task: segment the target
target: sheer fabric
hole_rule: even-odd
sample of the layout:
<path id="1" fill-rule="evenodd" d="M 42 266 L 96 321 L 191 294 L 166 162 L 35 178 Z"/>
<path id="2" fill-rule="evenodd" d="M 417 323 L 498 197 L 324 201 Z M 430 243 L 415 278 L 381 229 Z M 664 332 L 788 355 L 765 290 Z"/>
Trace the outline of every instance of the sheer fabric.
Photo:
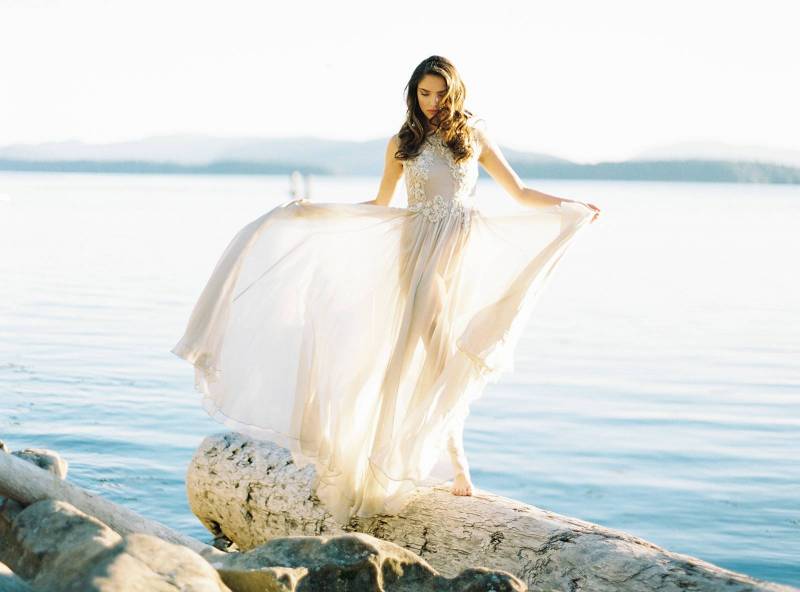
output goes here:
<path id="1" fill-rule="evenodd" d="M 316 469 L 315 495 L 342 524 L 352 517 L 399 513 L 416 486 L 442 483 L 454 477 L 445 456 L 447 435 L 462 428 L 471 402 L 482 395 L 485 385 L 514 368 L 513 352 L 535 302 L 555 266 L 580 230 L 590 222 L 594 211 L 581 204 L 567 203 L 504 215 L 486 215 L 477 208 L 478 145 L 469 161 L 456 164 L 439 135 L 432 135 L 417 157 L 403 164 L 409 208 L 363 204 L 318 203 L 301 200 L 287 201 L 243 227 L 225 249 L 192 311 L 186 331 L 171 351 L 195 366 L 195 387 L 203 396 L 203 406 L 214 419 L 239 432 L 286 446 L 300 468 L 312 462 Z"/>

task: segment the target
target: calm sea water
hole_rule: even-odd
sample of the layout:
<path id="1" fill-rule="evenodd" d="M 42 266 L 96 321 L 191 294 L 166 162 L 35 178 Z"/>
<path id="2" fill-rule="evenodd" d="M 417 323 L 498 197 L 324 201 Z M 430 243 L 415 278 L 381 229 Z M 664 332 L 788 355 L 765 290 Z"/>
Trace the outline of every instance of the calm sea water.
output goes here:
<path id="1" fill-rule="evenodd" d="M 604 208 L 603 218 L 588 227 L 561 261 L 517 351 L 515 372 L 487 388 L 468 419 L 465 443 L 476 486 L 551 510 L 633 533 L 656 543 L 756 577 L 800 585 L 800 192 L 797 187 L 722 184 L 532 181 L 530 185 L 552 194 L 593 202 Z M 188 508 L 184 487 L 185 468 L 203 436 L 224 429 L 204 415 L 192 384 L 192 367 L 168 352 L 182 333 L 192 307 L 225 245 L 242 226 L 289 197 L 284 177 L 150 176 L 4 173 L 0 175 L 0 436 L 11 448 L 42 447 L 58 450 L 69 462 L 72 481 L 187 534 L 206 540 L 210 537 Z M 374 198 L 379 179 L 319 178 L 313 179 L 313 200 L 357 202 Z M 488 211 L 519 208 L 491 179 L 480 180 L 479 201 Z M 394 206 L 406 201 L 401 187 Z"/>

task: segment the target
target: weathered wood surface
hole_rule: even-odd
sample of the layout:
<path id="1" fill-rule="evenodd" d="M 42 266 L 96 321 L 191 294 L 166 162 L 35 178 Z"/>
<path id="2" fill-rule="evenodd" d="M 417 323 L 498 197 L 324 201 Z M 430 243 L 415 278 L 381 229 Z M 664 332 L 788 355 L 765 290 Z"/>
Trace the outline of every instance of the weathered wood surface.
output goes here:
<path id="1" fill-rule="evenodd" d="M 255 440 L 231 432 L 207 437 L 194 455 L 187 474 L 187 489 L 192 510 L 214 535 L 224 534 L 243 550 L 253 548 L 274 537 L 292 535 L 328 535 L 354 531 L 370 534 L 416 552 L 441 573 L 449 577 L 469 566 L 479 566 L 507 571 L 521 578 L 533 590 L 590 590 L 594 592 L 636 592 L 693 590 L 700 591 L 799 591 L 795 588 L 760 580 L 716 566 L 695 557 L 672 552 L 631 534 L 551 512 L 477 489 L 471 497 L 453 496 L 447 487 L 421 488 L 402 515 L 354 519 L 344 527 L 336 523 L 312 494 L 313 466 L 297 470 L 288 451 L 271 443 Z"/>

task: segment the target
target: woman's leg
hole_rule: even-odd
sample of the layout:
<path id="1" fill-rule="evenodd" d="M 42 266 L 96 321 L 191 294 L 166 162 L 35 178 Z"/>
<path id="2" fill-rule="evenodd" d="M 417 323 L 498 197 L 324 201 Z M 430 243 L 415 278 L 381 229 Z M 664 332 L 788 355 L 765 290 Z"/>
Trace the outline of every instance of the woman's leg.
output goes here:
<path id="1" fill-rule="evenodd" d="M 421 371 L 415 395 L 423 396 L 427 394 L 427 386 L 433 384 L 440 376 L 451 353 L 452 337 L 450 333 L 452 322 L 450 315 L 449 287 L 444 274 L 438 269 L 433 267 L 423 272 L 416 287 L 414 313 L 411 328 L 411 335 L 421 337 L 426 355 Z M 455 495 L 472 495 L 472 485 L 469 468 L 463 445 L 463 430 L 465 417 L 453 418 L 450 426 L 446 444 L 454 471 L 452 491 Z M 417 405 L 416 396 L 411 401 L 412 406 Z"/>
<path id="2" fill-rule="evenodd" d="M 456 495 L 472 495 L 472 483 L 468 464 L 465 452 L 463 446 L 463 433 L 464 421 L 455 421 L 448 435 L 447 446 L 454 472 L 453 486 L 451 491 Z"/>

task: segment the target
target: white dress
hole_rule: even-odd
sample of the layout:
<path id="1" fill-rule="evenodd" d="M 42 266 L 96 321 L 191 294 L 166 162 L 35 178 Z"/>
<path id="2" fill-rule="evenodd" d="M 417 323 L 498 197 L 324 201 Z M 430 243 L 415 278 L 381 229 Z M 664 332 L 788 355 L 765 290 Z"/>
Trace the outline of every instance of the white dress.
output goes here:
<path id="1" fill-rule="evenodd" d="M 580 229 L 589 223 L 595 211 L 577 202 L 529 209 L 505 215 L 486 215 L 477 208 L 478 144 L 470 160 L 457 164 L 439 135 L 431 135 L 419 155 L 403 164 L 409 208 L 363 204 L 321 203 L 298 200 L 283 203 L 243 227 L 227 246 L 193 309 L 185 333 L 171 351 L 195 366 L 195 388 L 203 394 L 203 406 L 213 418 L 241 433 L 288 447 L 299 467 L 313 462 L 316 469 L 315 495 L 343 525 L 351 517 L 398 513 L 416 486 L 442 483 L 454 473 L 432 475 L 433 466 L 442 467 L 448 435 L 462 428 L 471 401 L 480 396 L 486 384 L 512 368 L 514 350 L 534 303 L 553 269 Z"/>

